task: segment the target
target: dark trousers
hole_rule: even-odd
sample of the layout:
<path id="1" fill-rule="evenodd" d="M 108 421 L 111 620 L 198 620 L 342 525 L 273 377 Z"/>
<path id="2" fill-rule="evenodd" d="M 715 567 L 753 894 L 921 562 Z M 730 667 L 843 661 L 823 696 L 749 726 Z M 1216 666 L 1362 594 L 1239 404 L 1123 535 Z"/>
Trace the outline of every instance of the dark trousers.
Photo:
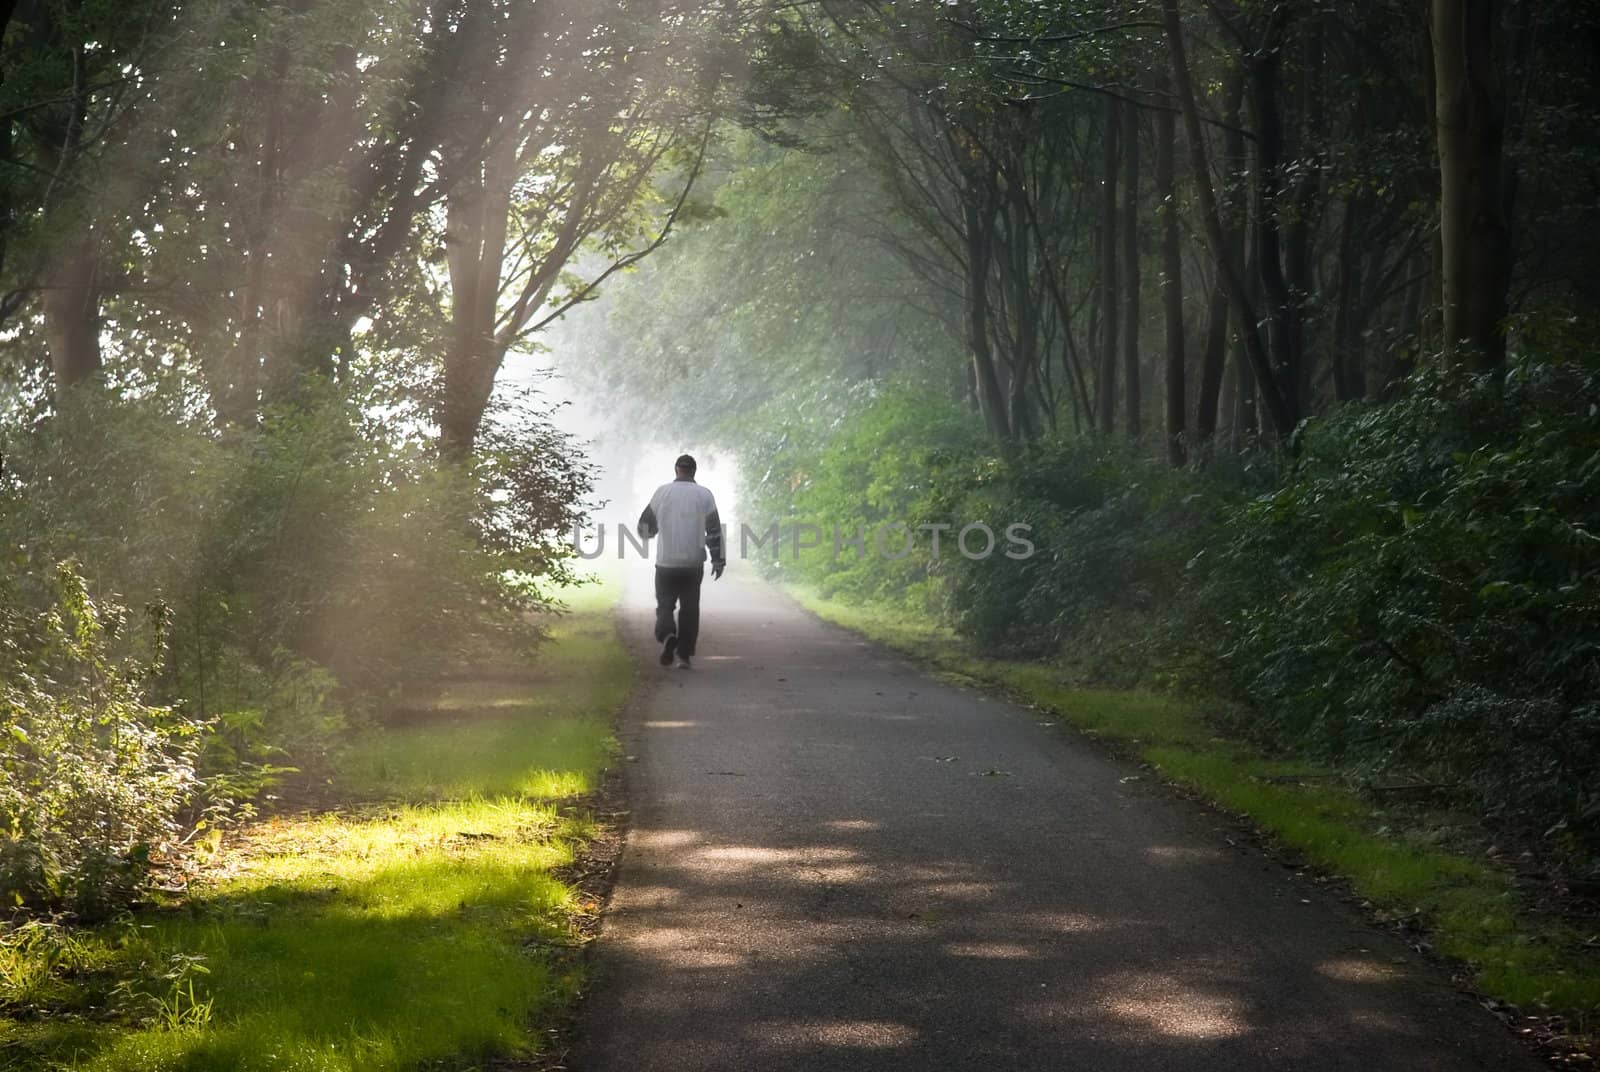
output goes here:
<path id="1" fill-rule="evenodd" d="M 700 597 L 703 575 L 703 567 L 657 567 L 655 571 L 656 616 L 655 637 L 658 642 L 665 641 L 666 637 L 674 633 L 678 635 L 677 654 L 684 656 L 694 656 L 699 626 Z M 677 610 L 677 621 L 674 625 L 675 606 Z"/>

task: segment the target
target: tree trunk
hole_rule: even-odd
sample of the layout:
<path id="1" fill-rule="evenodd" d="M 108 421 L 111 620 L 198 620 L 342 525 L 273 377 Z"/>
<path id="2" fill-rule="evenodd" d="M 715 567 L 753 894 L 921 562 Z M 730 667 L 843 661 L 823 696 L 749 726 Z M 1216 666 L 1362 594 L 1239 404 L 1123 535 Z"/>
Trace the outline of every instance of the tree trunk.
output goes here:
<path id="1" fill-rule="evenodd" d="M 1230 307 L 1225 285 L 1219 279 L 1214 282 L 1208 297 L 1204 327 L 1203 348 L 1196 419 L 1196 438 L 1203 443 L 1208 443 L 1214 438 L 1218 425 L 1221 393 L 1225 379 L 1228 348 Z"/>
<path id="2" fill-rule="evenodd" d="M 1036 248 L 1061 338 L 1062 373 L 1067 382 L 1066 390 L 1072 401 L 1074 425 L 1077 431 L 1094 430 L 1094 413 L 1083 370 L 1083 357 L 1078 348 L 1073 326 L 1073 309 L 1063 290 L 1049 246 L 1032 203 L 1024 198 L 1023 204 L 1027 207 L 1029 227 Z M 1089 329 L 1092 340 L 1094 329 L 1094 317 L 1091 311 Z"/>
<path id="3" fill-rule="evenodd" d="M 1235 370 L 1229 367 L 1227 359 L 1230 349 L 1224 341 L 1224 373 L 1220 387 L 1213 441 L 1226 428 L 1230 437 L 1230 443 L 1236 443 L 1237 437 L 1233 432 L 1238 422 L 1238 378 Z M 1223 332 L 1225 339 L 1228 333 L 1224 325 Z M 1208 452 L 1213 448 L 1206 446 Z"/>
<path id="4" fill-rule="evenodd" d="M 1413 35 L 1418 66 L 1423 75 L 1422 100 L 1429 130 L 1435 133 L 1434 152 L 1430 167 L 1421 176 L 1422 194 L 1432 202 L 1434 226 L 1429 229 L 1426 264 L 1422 266 L 1424 283 L 1420 290 L 1420 298 L 1407 304 L 1414 317 L 1419 350 L 1433 352 L 1441 349 L 1443 294 L 1443 256 L 1439 231 L 1440 178 L 1437 162 L 1438 99 L 1431 5 L 1421 5 L 1421 25 Z M 1393 362 L 1389 362 L 1382 372 L 1385 394 L 1392 382 Z"/>
<path id="5" fill-rule="evenodd" d="M 1122 299 L 1123 321 L 1122 335 L 1124 394 L 1126 399 L 1127 433 L 1130 439 L 1138 440 L 1142 434 L 1142 402 L 1139 345 L 1140 286 L 1139 241 L 1139 109 L 1131 104 L 1123 105 L 1122 162 Z"/>
<path id="6" fill-rule="evenodd" d="M 1299 304 L 1284 271 L 1282 231 L 1279 216 L 1284 198 L 1284 125 L 1281 108 L 1281 50 L 1271 47 L 1253 59 L 1249 67 L 1250 98 L 1256 136 L 1253 143 L 1255 148 L 1255 255 L 1263 297 L 1266 337 L 1274 379 L 1292 421 L 1297 419 L 1304 405 L 1298 389 L 1301 379 Z"/>
<path id="7" fill-rule="evenodd" d="M 1104 289 L 1101 282 L 1103 255 L 1101 251 L 1104 240 L 1104 223 L 1096 220 L 1091 239 L 1091 259 L 1094 264 L 1094 280 L 1089 292 L 1087 333 L 1085 339 L 1085 367 L 1094 373 L 1095 397 L 1086 402 L 1089 430 L 1096 433 L 1100 431 L 1100 418 L 1098 402 L 1100 386 L 1103 380 L 1099 367 L 1103 346 L 1103 318 L 1101 314 L 1101 305 Z"/>
<path id="8" fill-rule="evenodd" d="M 447 259 L 451 288 L 451 326 L 445 358 L 445 383 L 440 415 L 441 450 L 448 459 L 464 460 L 473 449 L 507 347 L 495 334 L 511 207 L 516 162 L 514 137 L 502 136 L 484 160 L 456 182 L 447 200 Z"/>
<path id="9" fill-rule="evenodd" d="M 1261 431 L 1261 419 L 1257 402 L 1258 395 L 1253 367 L 1244 351 L 1242 338 L 1236 338 L 1231 347 L 1235 389 L 1235 407 L 1233 411 L 1233 450 L 1240 452 L 1257 441 Z"/>
<path id="10" fill-rule="evenodd" d="M 1012 172 L 1007 179 L 1004 201 L 997 206 L 1004 218 L 1009 260 L 1005 267 L 1014 310 L 1015 344 L 1012 354 L 1009 409 L 1010 433 L 1017 439 L 1031 439 L 1035 432 L 1034 410 L 1036 400 L 1044 413 L 1049 413 L 1048 400 L 1040 398 L 1037 389 L 1031 399 L 1029 388 L 1040 383 L 1040 333 L 1044 314 L 1036 291 L 1037 279 L 1031 265 L 1028 220 L 1031 208 L 1026 201 L 1028 193 L 1017 177 L 1022 171 L 1020 163 L 1014 162 Z"/>
<path id="11" fill-rule="evenodd" d="M 1297 166 L 1293 192 L 1293 216 L 1286 229 L 1284 264 L 1292 310 L 1294 389 L 1298 413 L 1310 413 L 1314 405 L 1314 350 L 1309 344 L 1307 322 L 1311 296 L 1315 290 L 1313 244 L 1320 208 L 1323 204 L 1322 162 L 1317 156 L 1328 124 L 1323 86 L 1325 59 L 1322 22 L 1326 16 L 1319 10 L 1309 13 L 1298 74 L 1298 98 L 1303 120 L 1298 126 Z"/>
<path id="12" fill-rule="evenodd" d="M 451 297 L 450 328 L 444 356 L 443 391 L 438 419 L 443 457 L 460 463 L 470 456 L 490 394 L 498 363 L 495 359 L 492 310 L 486 323 L 482 314 L 481 296 L 485 190 L 481 174 L 474 181 L 460 180 L 448 200 L 446 245 Z"/>
<path id="13" fill-rule="evenodd" d="M 246 424 L 255 420 L 259 412 L 266 330 L 264 311 L 269 306 L 274 262 L 271 249 L 281 214 L 280 195 L 284 184 L 280 166 L 284 123 L 283 86 L 288 77 L 290 59 L 287 47 L 279 49 L 272 69 L 258 78 L 255 91 L 263 96 L 266 116 L 256 154 L 255 180 L 257 184 L 253 218 L 243 221 L 245 269 L 240 301 L 240 327 L 238 340 L 224 359 L 217 362 L 211 385 L 212 402 L 222 423 Z"/>
<path id="14" fill-rule="evenodd" d="M 1224 382 L 1228 345 L 1228 326 L 1231 304 L 1223 274 L 1217 271 L 1209 294 L 1198 402 L 1196 436 L 1203 443 L 1211 443 L 1218 425 L 1219 402 Z M 1245 165 L 1244 138 L 1239 124 L 1244 88 L 1242 73 L 1230 74 L 1224 85 L 1222 118 L 1228 127 L 1223 136 L 1223 161 L 1226 203 L 1222 210 L 1225 242 L 1231 259 L 1243 263 L 1242 227 L 1239 217 L 1241 174 Z"/>
<path id="15" fill-rule="evenodd" d="M 1260 336 L 1255 308 L 1243 285 L 1242 271 L 1230 255 L 1218 210 L 1183 40 L 1182 24 L 1176 0 L 1162 0 L 1163 22 L 1168 43 L 1175 86 L 1184 121 L 1194 180 L 1209 246 L 1229 292 L 1241 336 L 1277 435 L 1286 440 L 1293 432 L 1296 422 L 1293 412 L 1276 386 L 1269 356 Z"/>
<path id="16" fill-rule="evenodd" d="M 1505 0 L 1432 0 L 1432 36 L 1437 110 L 1436 121 L 1439 162 L 1443 328 L 1445 352 L 1481 371 L 1503 367 L 1506 356 L 1504 324 L 1508 309 L 1511 251 L 1504 156 L 1505 99 L 1493 43 Z"/>
<path id="17" fill-rule="evenodd" d="M 1011 433 L 1006 413 L 1006 399 L 1001 389 L 991 347 L 989 324 L 990 308 L 988 286 L 993 250 L 994 213 L 993 199 L 983 189 L 969 189 L 965 199 L 964 214 L 967 269 L 965 281 L 968 347 L 973 365 L 979 403 L 992 436 L 1001 444 L 1010 443 Z"/>
<path id="18" fill-rule="evenodd" d="M 474 449 L 488 400 L 492 394 L 494 375 L 485 371 L 486 363 L 470 350 L 464 353 L 453 348 L 444 368 L 444 395 L 438 415 L 440 431 L 440 453 L 447 459 L 457 462 L 466 461 Z"/>
<path id="19" fill-rule="evenodd" d="M 0 270 L 4 269 L 7 262 L 10 245 L 11 233 L 15 224 L 13 201 L 15 194 L 12 182 L 0 183 Z M 9 175 L 16 166 L 14 137 L 15 131 L 14 118 L 4 114 L 0 119 L 0 164 Z M 19 0 L 0 0 L 0 41 L 6 36 L 6 31 L 15 15 Z M 0 312 L 0 324 L 4 323 L 12 309 L 8 307 Z M 4 86 L 4 69 L 0 66 L 0 87 Z"/>
<path id="20" fill-rule="evenodd" d="M 1364 358 L 1361 345 L 1361 327 L 1358 319 L 1364 282 L 1365 253 L 1359 242 L 1365 206 L 1364 196 L 1355 193 L 1346 200 L 1341 225 L 1337 295 L 1334 317 L 1333 376 L 1337 401 L 1344 402 L 1361 399 L 1366 393 Z"/>
<path id="21" fill-rule="evenodd" d="M 41 301 L 45 336 L 57 392 L 65 391 L 101 370 L 99 263 L 94 223 L 87 204 L 62 194 L 65 205 L 54 205 L 52 192 L 69 190 L 82 147 L 90 93 L 84 47 L 74 42 L 63 58 L 70 58 L 71 85 L 61 101 L 61 119 L 48 121 L 35 133 L 39 170 L 50 178 L 40 208 L 61 214 L 56 222 L 63 239 L 53 245 L 42 278 Z M 24 10 L 39 41 L 54 49 L 65 35 L 59 20 L 67 13 L 46 5 L 33 5 Z"/>
<path id="22" fill-rule="evenodd" d="M 1164 110 L 1156 114 L 1154 177 L 1160 222 L 1161 290 L 1164 319 L 1166 419 L 1167 452 L 1169 461 L 1175 468 L 1186 461 L 1184 441 L 1187 409 L 1185 375 L 1185 352 L 1182 281 L 1182 263 L 1175 176 L 1176 122 L 1173 113 Z M 1167 79 L 1159 78 L 1157 91 L 1165 94 Z"/>
<path id="23" fill-rule="evenodd" d="M 1106 100 L 1103 145 L 1101 247 L 1100 312 L 1102 331 L 1102 348 L 1098 389 L 1098 429 L 1105 436 L 1113 433 L 1115 425 L 1119 319 L 1118 291 L 1121 281 L 1117 273 L 1119 204 L 1117 195 L 1118 179 L 1118 156 L 1121 108 L 1118 98 L 1108 96 Z"/>
<path id="24" fill-rule="evenodd" d="M 46 337 L 57 392 L 61 392 L 90 377 L 101 369 L 98 261 L 93 234 L 85 234 L 71 242 L 58 252 L 45 278 L 42 301 Z"/>

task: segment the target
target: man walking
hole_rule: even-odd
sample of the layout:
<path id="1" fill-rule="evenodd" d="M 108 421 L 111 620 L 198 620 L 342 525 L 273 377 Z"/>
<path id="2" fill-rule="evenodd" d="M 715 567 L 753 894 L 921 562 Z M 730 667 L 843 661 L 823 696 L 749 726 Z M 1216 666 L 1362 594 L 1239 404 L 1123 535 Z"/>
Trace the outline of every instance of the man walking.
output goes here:
<path id="1" fill-rule="evenodd" d="M 719 580 L 725 568 L 720 519 L 712 492 L 694 482 L 697 465 L 694 458 L 684 453 L 675 461 L 675 479 L 657 488 L 639 520 L 638 531 L 644 540 L 660 535 L 656 547 L 655 590 L 657 603 L 655 637 L 663 645 L 659 660 L 662 666 L 671 666 L 675 656 L 679 669 L 690 669 L 699 630 L 699 606 L 704 564 L 708 549 L 714 578 Z"/>

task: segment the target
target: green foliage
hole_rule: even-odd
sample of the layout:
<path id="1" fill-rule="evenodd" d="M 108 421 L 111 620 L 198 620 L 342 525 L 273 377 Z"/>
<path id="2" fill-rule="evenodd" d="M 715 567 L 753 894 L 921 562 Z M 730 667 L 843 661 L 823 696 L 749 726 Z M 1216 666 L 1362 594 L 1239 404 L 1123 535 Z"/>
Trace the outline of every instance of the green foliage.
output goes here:
<path id="1" fill-rule="evenodd" d="M 779 574 L 817 587 L 823 595 L 893 601 L 911 612 L 934 612 L 986 650 L 1038 657 L 1069 655 L 1090 677 L 1128 681 L 1147 673 L 1160 653 L 1151 629 L 1169 613 L 1187 563 L 1219 521 L 1222 508 L 1253 475 L 1234 467 L 1205 473 L 1175 472 L 1121 443 L 1065 436 L 1027 444 L 1007 461 L 992 446 L 975 415 L 948 398 L 891 389 L 859 405 L 824 431 L 807 435 L 805 422 L 792 420 L 744 454 L 747 472 L 760 475 L 745 491 L 746 512 L 760 524 L 807 522 L 824 530 L 824 544 L 795 558 L 787 548 L 774 567 Z M 930 531 L 917 532 L 912 554 L 896 561 L 879 554 L 869 534 L 866 556 L 832 547 L 835 524 L 848 536 L 886 524 L 948 525 L 935 560 Z M 959 553 L 958 530 L 975 521 L 997 534 L 996 551 L 979 560 Z M 1012 524 L 1035 546 L 1030 555 L 1004 537 Z M 891 552 L 901 544 L 897 533 L 885 535 Z"/>
<path id="2" fill-rule="evenodd" d="M 1302 460 L 1281 488 L 1236 511 L 1205 561 L 1197 564 L 1197 634 L 1218 638 L 1212 652 L 1228 686 L 1262 712 L 1281 733 L 1335 754 L 1426 771 L 1467 791 L 1487 810 L 1533 819 L 1592 841 L 1600 824 L 1600 659 L 1600 426 L 1593 415 L 1600 377 L 1592 368 L 1527 361 L 1501 381 L 1426 373 L 1393 405 L 1347 408 L 1308 429 Z"/>
<path id="3" fill-rule="evenodd" d="M 820 435 L 808 436 L 802 422 L 793 422 L 758 456 L 746 455 L 747 486 L 742 500 L 750 527 L 764 531 L 774 523 L 782 525 L 785 545 L 774 554 L 770 567 L 779 575 L 818 584 L 826 590 L 860 598 L 894 597 L 910 610 L 932 609 L 940 598 L 935 582 L 941 564 L 920 550 L 929 546 L 929 537 L 915 533 L 918 525 L 951 521 L 939 511 L 949 473 L 964 473 L 968 458 L 984 450 L 983 428 L 952 400 L 917 390 L 900 390 L 867 399 Z M 818 547 L 795 554 L 792 534 L 798 525 L 812 525 L 820 532 Z M 913 553 L 899 557 L 906 538 L 902 525 L 913 533 Z M 947 534 L 940 561 L 952 554 Z M 862 550 L 846 544 L 861 535 Z"/>
<path id="4" fill-rule="evenodd" d="M 147 705 L 140 688 L 148 667 L 117 653 L 115 641 L 127 622 L 126 612 L 112 603 L 92 599 L 75 565 L 65 562 L 55 570 L 57 593 L 55 604 L 35 614 L 9 604 L 0 615 L 0 632 L 6 639 L 0 650 L 0 898 L 15 905 L 68 908 L 84 916 L 101 915 L 138 886 L 154 854 L 177 833 L 177 815 L 196 787 L 194 761 L 199 727 L 168 708 Z"/>
<path id="5" fill-rule="evenodd" d="M 960 608 L 956 622 L 986 648 L 1025 655 L 1065 658 L 1091 679 L 1129 684 L 1147 677 L 1162 661 L 1159 626 L 1173 606 L 1184 564 L 1208 539 L 1222 505 L 1236 490 L 1237 473 L 1175 471 L 1146 457 L 1125 443 L 1063 436 L 1030 445 L 1008 466 L 988 461 L 970 483 L 966 512 L 973 513 L 981 502 L 990 516 L 1029 525 L 1037 553 L 1027 558 L 960 559 L 952 579 L 952 605 Z"/>
<path id="6" fill-rule="evenodd" d="M 3 813 L 10 835 L 4 888 L 26 901 L 100 912 L 135 888 L 147 854 L 171 834 L 182 805 L 213 822 L 239 811 L 293 767 L 318 766 L 341 734 L 381 698 L 424 687 L 474 661 L 527 654 L 542 635 L 529 612 L 551 609 L 554 587 L 570 579 L 566 536 L 590 477 L 564 438 L 536 411 L 494 429 L 470 467 L 440 464 L 433 447 L 355 391 L 311 385 L 296 404 L 271 410 L 259 427 L 218 435 L 159 390 L 138 398 L 85 389 L 73 392 L 60 412 L 11 437 L 0 487 L 0 546 L 8 556 L 3 638 L 6 787 Z M 149 618 L 108 609 L 83 580 L 125 604 L 161 608 Z M 47 585 L 48 563 L 69 559 L 81 569 Z"/>

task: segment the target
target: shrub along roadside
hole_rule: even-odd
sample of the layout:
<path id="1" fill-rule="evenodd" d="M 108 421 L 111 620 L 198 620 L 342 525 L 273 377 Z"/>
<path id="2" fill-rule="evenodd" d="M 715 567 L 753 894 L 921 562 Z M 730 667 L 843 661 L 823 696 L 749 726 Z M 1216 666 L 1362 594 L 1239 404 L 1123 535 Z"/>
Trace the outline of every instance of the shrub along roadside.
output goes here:
<path id="1" fill-rule="evenodd" d="M 1210 664 L 1201 683 L 1245 702 L 1274 736 L 1335 760 L 1372 769 L 1407 768 L 1452 789 L 1479 813 L 1525 823 L 1600 874 L 1600 417 L 1600 368 L 1524 362 L 1502 380 L 1423 374 L 1399 400 L 1384 406 L 1350 407 L 1307 429 L 1302 457 L 1281 486 L 1233 511 L 1219 541 L 1208 543 L 1188 580 L 1184 627 L 1190 635 L 1223 638 L 1202 652 Z"/>
<path id="2" fill-rule="evenodd" d="M 1071 675 L 1044 664 L 982 657 L 947 627 L 908 617 L 892 606 L 830 599 L 803 585 L 788 588 L 801 604 L 820 617 L 979 685 L 995 688 L 1064 719 L 1070 725 L 1138 757 L 1173 782 L 1246 819 L 1321 870 L 1342 876 L 1384 918 L 1416 918 L 1438 950 L 1469 965 L 1475 986 L 1488 995 L 1526 1009 L 1564 1016 L 1571 1031 L 1583 1035 L 1600 1031 L 1600 966 L 1592 952 L 1592 938 L 1525 909 L 1510 873 L 1439 847 L 1426 826 L 1407 826 L 1343 784 L 1336 769 L 1299 759 L 1275 758 L 1247 740 L 1224 738 L 1184 700 L 1144 690 L 1087 688 L 1073 683 Z"/>
<path id="3" fill-rule="evenodd" d="M 0 581 L 0 653 L 0 669 L 9 669 L 0 682 L 0 885 L 15 903 L 57 903 L 88 916 L 99 916 L 141 887 L 153 853 L 177 834 L 176 815 L 196 786 L 195 759 L 203 727 L 143 701 L 141 683 L 150 666 L 115 652 L 114 640 L 128 617 L 122 608 L 92 599 L 74 564 L 64 563 L 56 569 L 57 602 L 47 613 L 32 615 L 7 600 Z"/>
<path id="4" fill-rule="evenodd" d="M 223 841 L 199 882 L 182 898 L 115 923 L 77 930 L 30 925 L 0 942 L 0 1047 L 17 1069 L 153 1070 L 183 1067 L 367 1072 L 476 1064 L 533 1052 L 577 991 L 575 915 L 590 910 L 559 874 L 594 830 L 581 804 L 612 754 L 611 721 L 633 687 L 633 665 L 610 624 L 610 610 L 590 595 L 585 609 L 557 624 L 533 682 L 471 680 L 446 690 L 426 721 L 361 734 L 330 766 L 335 790 L 348 795 L 337 811 L 262 821 Z"/>

